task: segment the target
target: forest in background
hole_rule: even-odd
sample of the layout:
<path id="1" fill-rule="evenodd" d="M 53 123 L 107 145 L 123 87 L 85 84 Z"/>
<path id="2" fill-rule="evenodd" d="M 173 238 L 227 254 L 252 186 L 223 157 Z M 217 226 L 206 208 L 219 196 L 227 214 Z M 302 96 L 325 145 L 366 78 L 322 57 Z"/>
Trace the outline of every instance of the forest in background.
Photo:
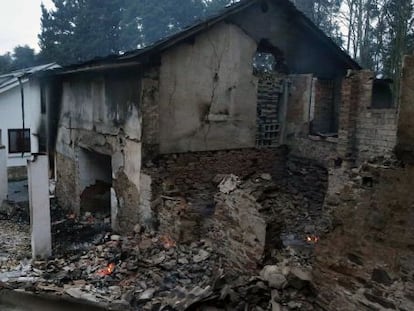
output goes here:
<path id="1" fill-rule="evenodd" d="M 53 0 L 55 8 L 48 10 L 42 4 L 41 31 L 38 36 L 40 49 L 38 55 L 30 46 L 18 46 L 11 52 L 0 56 L 0 73 L 48 62 L 56 62 L 62 65 L 76 63 L 100 56 L 104 56 L 147 46 L 158 40 L 174 33 L 197 21 L 202 20 L 237 1 L 233 0 L 64 0 Z M 291 0 L 301 10 L 319 27 L 363 67 L 373 70 L 379 75 L 389 78 L 398 78 L 403 54 L 412 53 L 414 46 L 414 0 Z"/>

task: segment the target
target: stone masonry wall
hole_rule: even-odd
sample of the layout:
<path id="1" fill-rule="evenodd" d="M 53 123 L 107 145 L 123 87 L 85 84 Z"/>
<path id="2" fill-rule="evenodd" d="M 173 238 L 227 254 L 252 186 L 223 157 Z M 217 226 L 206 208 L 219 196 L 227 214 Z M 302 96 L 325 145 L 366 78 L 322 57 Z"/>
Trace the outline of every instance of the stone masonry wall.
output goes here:
<path id="1" fill-rule="evenodd" d="M 273 250 L 281 245 L 282 236 L 296 236 L 303 240 L 307 233 L 312 233 L 316 230 L 314 225 L 321 216 L 327 180 L 326 168 L 313 161 L 289 156 L 285 147 L 270 149 L 246 149 L 162 155 L 150 162 L 145 163 L 141 176 L 146 176 L 147 182 L 144 188 L 151 189 L 147 192 L 146 201 L 141 203 L 151 207 L 158 222 L 157 230 L 161 233 L 169 236 L 178 243 L 189 243 L 204 239 L 210 239 L 214 249 L 223 256 L 223 261 L 230 265 L 231 270 L 253 271 L 259 267 L 263 259 L 273 260 Z"/>
<path id="2" fill-rule="evenodd" d="M 385 109 L 371 109 L 373 78 L 373 72 L 366 70 L 355 72 L 350 72 L 342 84 L 342 102 L 340 110 L 340 117 L 338 137 L 338 146 L 337 150 L 340 156 L 350 159 L 354 161 L 361 162 L 369 158 L 383 155 L 391 153 L 396 143 L 397 115 L 397 111 L 395 108 Z"/>
<path id="3" fill-rule="evenodd" d="M 357 122 L 356 141 L 358 148 L 358 157 L 360 161 L 375 156 L 383 155 L 391 153 L 396 144 L 397 124 L 397 113 L 396 109 L 371 109 L 360 112 L 359 117 Z"/>

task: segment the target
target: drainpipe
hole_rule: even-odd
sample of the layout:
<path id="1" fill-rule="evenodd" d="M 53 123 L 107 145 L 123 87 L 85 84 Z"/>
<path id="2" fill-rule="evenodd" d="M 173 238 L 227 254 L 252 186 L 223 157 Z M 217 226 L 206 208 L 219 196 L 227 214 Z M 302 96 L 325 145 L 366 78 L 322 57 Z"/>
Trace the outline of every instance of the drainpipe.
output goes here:
<path id="1" fill-rule="evenodd" d="M 23 140 L 24 142 L 25 134 L 25 113 L 24 96 L 24 90 L 22 81 L 22 77 L 18 77 L 19 84 L 20 88 L 21 99 L 22 117 L 22 124 Z M 24 149 L 22 152 L 22 159 L 24 156 Z"/>

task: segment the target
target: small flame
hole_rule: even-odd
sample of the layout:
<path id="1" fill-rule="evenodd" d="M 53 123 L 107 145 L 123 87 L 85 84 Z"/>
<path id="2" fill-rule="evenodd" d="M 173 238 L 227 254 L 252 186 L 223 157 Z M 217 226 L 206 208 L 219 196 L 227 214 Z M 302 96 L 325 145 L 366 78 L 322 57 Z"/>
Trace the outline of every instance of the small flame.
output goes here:
<path id="1" fill-rule="evenodd" d="M 162 244 L 164 248 L 168 249 L 176 246 L 176 243 L 170 236 L 166 235 L 162 235 L 159 239 Z"/>
<path id="2" fill-rule="evenodd" d="M 319 241 L 319 237 L 314 235 L 310 235 L 312 236 L 307 236 L 306 241 L 307 243 L 311 244 L 315 244 Z"/>
<path id="3" fill-rule="evenodd" d="M 110 275 L 114 272 L 116 265 L 114 263 L 110 263 L 106 268 L 99 270 L 97 274 L 100 276 L 105 276 Z"/>

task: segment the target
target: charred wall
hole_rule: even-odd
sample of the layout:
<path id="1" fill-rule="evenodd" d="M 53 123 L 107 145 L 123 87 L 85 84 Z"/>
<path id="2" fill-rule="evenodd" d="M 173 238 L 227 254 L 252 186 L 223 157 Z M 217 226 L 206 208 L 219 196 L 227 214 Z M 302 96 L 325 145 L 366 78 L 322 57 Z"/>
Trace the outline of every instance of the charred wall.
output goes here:
<path id="1" fill-rule="evenodd" d="M 336 57 L 332 47 L 327 44 L 313 35 L 308 35 L 313 31 L 309 29 L 298 14 L 292 11 L 280 2 L 266 1 L 267 10 L 263 10 L 263 6 L 258 3 L 250 7 L 239 14 L 232 16 L 229 20 L 236 25 L 257 42 L 263 39 L 267 39 L 269 43 L 276 47 L 282 52 L 290 73 L 297 74 L 315 73 L 316 76 L 322 78 L 333 78 L 339 76 L 344 76 L 346 72 L 346 68 L 351 68 Z"/>
<path id="2" fill-rule="evenodd" d="M 139 72 L 133 70 L 128 72 L 114 72 L 110 74 L 83 74 L 66 78 L 62 83 L 62 105 L 56 146 L 58 175 L 57 196 L 62 205 L 79 213 L 80 209 L 80 198 L 82 193 L 80 169 L 89 168 L 86 164 L 82 163 L 81 150 L 85 150 L 110 157 L 113 193 L 111 203 L 112 224 L 115 229 L 130 230 L 138 223 L 147 226 L 151 226 L 151 211 L 140 209 L 139 203 L 140 197 L 141 139 L 141 124 L 140 107 L 141 97 Z"/>
<path id="3" fill-rule="evenodd" d="M 342 97 L 340 113 L 338 152 L 341 156 L 352 158 L 358 161 L 363 161 L 371 157 L 380 156 L 391 153 L 396 144 L 397 120 L 398 117 L 396 108 L 380 109 L 372 108 L 373 73 L 367 70 L 356 72 L 351 72 L 343 82 L 342 89 Z"/>

